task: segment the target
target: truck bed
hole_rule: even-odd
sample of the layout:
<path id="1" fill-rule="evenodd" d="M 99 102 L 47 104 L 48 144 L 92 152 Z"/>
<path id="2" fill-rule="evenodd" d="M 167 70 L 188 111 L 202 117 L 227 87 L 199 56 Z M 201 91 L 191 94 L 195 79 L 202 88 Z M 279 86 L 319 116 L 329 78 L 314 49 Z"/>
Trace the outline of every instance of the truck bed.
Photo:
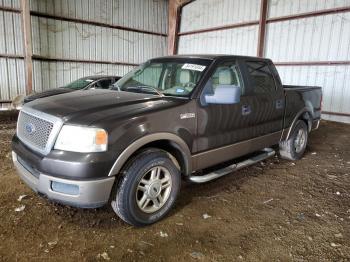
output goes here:
<path id="1" fill-rule="evenodd" d="M 313 121 L 321 119 L 322 88 L 318 86 L 307 86 L 287 85 L 283 85 L 285 92 L 286 101 L 285 112 L 285 117 L 284 128 L 288 128 L 292 123 L 298 113 L 303 111 L 305 107 L 309 110 L 306 110 L 311 113 L 311 118 Z"/>

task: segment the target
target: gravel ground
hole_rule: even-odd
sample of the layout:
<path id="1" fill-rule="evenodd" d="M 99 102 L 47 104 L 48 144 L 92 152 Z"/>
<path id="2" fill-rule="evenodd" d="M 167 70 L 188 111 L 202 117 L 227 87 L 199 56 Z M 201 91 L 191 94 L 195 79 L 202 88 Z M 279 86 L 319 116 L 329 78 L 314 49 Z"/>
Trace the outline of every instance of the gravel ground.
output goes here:
<path id="1" fill-rule="evenodd" d="M 312 132 L 305 157 L 301 161 L 292 162 L 281 160 L 276 157 L 247 168 L 216 181 L 202 185 L 194 185 L 183 183 L 181 195 L 173 211 L 161 222 L 145 228 L 133 228 L 117 218 L 109 207 L 90 210 L 85 210 L 67 207 L 52 203 L 38 196 L 22 183 L 16 175 L 11 161 L 10 142 L 15 126 L 13 122 L 0 124 L 0 261 L 120 261 L 290 261 L 350 261 L 350 125 L 323 121 L 318 131 Z M 19 201 L 19 196 L 26 196 Z"/>

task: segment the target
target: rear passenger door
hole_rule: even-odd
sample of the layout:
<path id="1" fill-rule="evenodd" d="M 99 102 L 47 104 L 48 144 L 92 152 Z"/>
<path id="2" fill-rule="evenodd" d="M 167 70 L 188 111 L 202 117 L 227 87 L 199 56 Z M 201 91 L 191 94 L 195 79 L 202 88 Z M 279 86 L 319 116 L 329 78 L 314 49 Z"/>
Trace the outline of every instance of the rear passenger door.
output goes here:
<path id="1" fill-rule="evenodd" d="M 245 64 L 250 88 L 252 92 L 251 101 L 251 107 L 254 119 L 254 123 L 255 135 L 258 136 L 269 134 L 282 130 L 284 109 L 284 91 L 277 84 L 277 79 L 275 79 L 268 63 L 260 60 L 252 61 L 247 60 Z"/>

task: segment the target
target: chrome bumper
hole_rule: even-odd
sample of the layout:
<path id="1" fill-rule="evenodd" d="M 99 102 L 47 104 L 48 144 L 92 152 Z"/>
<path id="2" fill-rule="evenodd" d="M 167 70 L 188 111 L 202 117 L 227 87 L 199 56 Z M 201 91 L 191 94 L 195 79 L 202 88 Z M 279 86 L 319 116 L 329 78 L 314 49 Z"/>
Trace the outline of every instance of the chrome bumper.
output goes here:
<path id="1" fill-rule="evenodd" d="M 114 183 L 115 177 L 109 177 L 105 179 L 91 180 L 87 181 L 63 179 L 54 177 L 41 173 L 37 176 L 28 171 L 18 160 L 16 153 L 12 151 L 12 156 L 14 165 L 20 177 L 31 189 L 38 193 L 45 195 L 51 200 L 73 206 L 85 208 L 94 208 L 102 206 L 107 203 Z M 53 183 L 60 183 L 78 188 L 77 194 L 71 194 L 55 191 L 53 188 Z"/>

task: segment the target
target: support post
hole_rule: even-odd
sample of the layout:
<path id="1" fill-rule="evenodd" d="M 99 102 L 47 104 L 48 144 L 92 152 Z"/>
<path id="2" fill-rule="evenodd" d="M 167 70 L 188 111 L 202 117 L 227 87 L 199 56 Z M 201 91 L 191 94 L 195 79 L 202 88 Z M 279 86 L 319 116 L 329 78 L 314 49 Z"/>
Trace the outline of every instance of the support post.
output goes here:
<path id="1" fill-rule="evenodd" d="M 193 0 L 169 0 L 168 13 L 168 54 L 171 55 L 177 54 L 178 36 L 179 29 L 181 16 L 181 10 L 182 6 L 192 1 Z"/>
<path id="2" fill-rule="evenodd" d="M 179 1 L 177 0 L 169 0 L 168 13 L 168 53 L 169 55 L 173 55 L 177 53 L 177 44 L 178 36 L 177 36 L 179 28 Z"/>
<path id="3" fill-rule="evenodd" d="M 32 46 L 31 29 L 31 25 L 30 10 L 29 1 L 27 0 L 21 0 L 21 12 L 22 28 L 23 32 L 24 50 L 24 59 L 25 73 L 26 93 L 27 95 L 31 93 L 32 91 L 32 72 L 33 68 L 32 59 Z"/>
<path id="4" fill-rule="evenodd" d="M 259 57 L 263 57 L 264 55 L 265 42 L 266 28 L 267 13 L 268 5 L 268 0 L 261 0 L 260 8 L 260 12 L 259 25 L 258 39 L 257 56 Z"/>

